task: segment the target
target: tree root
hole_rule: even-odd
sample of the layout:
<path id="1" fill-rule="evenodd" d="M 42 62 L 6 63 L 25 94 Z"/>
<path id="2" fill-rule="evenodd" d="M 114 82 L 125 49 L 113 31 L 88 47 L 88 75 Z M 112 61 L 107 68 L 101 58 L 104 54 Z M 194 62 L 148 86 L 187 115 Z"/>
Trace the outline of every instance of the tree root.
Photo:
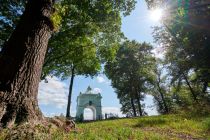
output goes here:
<path id="1" fill-rule="evenodd" d="M 76 131 L 75 124 L 73 120 L 69 120 L 61 117 L 54 117 L 52 118 L 46 118 L 43 120 L 38 122 L 36 121 L 27 122 L 23 123 L 22 124 L 17 126 L 13 126 L 12 128 L 2 129 L 0 129 L 0 138 L 1 138 L 7 140 L 14 140 L 33 139 L 44 139 L 49 140 L 53 139 L 53 134 L 57 133 L 66 134 L 64 133 L 74 132 Z M 2 135 L 4 135 L 4 137 L 2 138 Z"/>

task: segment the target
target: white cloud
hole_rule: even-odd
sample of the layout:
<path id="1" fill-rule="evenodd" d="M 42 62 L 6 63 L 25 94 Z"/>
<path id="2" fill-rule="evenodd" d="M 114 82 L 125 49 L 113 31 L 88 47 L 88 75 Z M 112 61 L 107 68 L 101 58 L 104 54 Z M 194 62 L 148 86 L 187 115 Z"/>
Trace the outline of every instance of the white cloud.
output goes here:
<path id="1" fill-rule="evenodd" d="M 95 88 L 91 91 L 95 94 L 102 93 L 102 90 L 99 88 Z"/>
<path id="2" fill-rule="evenodd" d="M 99 83 L 103 83 L 107 81 L 103 78 L 105 77 L 100 76 L 96 76 L 98 77 L 96 78 L 98 82 Z"/>
<path id="3" fill-rule="evenodd" d="M 111 85 L 111 80 L 107 79 L 107 77 L 105 76 L 97 76 L 96 79 L 98 83 L 104 83 L 108 85 Z"/>
<path id="4" fill-rule="evenodd" d="M 67 101 L 67 96 L 68 98 L 67 92 L 68 94 L 68 89 L 66 85 L 57 78 L 55 77 L 47 77 L 48 83 L 46 83 L 42 81 L 39 85 L 39 92 L 38 96 L 39 104 L 42 105 L 52 105 L 56 107 L 61 109 L 62 108 L 66 107 Z"/>
<path id="5" fill-rule="evenodd" d="M 116 107 L 102 107 L 102 114 L 108 113 L 109 115 L 109 113 L 116 114 L 120 117 L 126 116 L 125 115 L 124 116 L 120 110 L 120 108 Z"/>
<path id="6" fill-rule="evenodd" d="M 46 117 L 50 117 L 59 116 L 59 114 L 54 113 L 50 113 L 44 112 L 43 113 Z"/>

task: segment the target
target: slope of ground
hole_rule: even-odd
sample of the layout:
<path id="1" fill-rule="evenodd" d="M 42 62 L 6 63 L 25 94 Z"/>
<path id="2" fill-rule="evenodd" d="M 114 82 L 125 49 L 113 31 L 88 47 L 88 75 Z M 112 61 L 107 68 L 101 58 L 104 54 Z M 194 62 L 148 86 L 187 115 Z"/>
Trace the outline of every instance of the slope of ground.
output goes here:
<path id="1" fill-rule="evenodd" d="M 124 119 L 96 122 L 80 124 L 78 125 L 79 131 L 78 133 L 74 133 L 70 135 L 70 138 L 75 139 L 94 139 L 117 140 L 122 139 L 120 140 L 130 139 L 128 140 L 136 139 L 157 140 L 161 139 L 165 140 L 174 139 L 186 140 L 197 139 L 210 139 L 210 117 L 199 117 L 195 118 L 183 117 L 176 115 L 163 115 L 161 116 L 157 116 L 137 118 Z"/>
<path id="2" fill-rule="evenodd" d="M 210 117 L 206 116 L 207 117 L 189 117 L 177 115 L 160 115 L 162 116 L 157 116 L 143 117 L 123 119 L 111 120 L 83 123 L 77 124 L 76 130 L 71 132 L 67 133 L 63 131 L 54 131 L 49 138 L 45 136 L 45 138 L 39 137 L 39 139 L 44 139 L 67 140 L 206 140 L 210 139 Z M 1 138 L 0 139 L 3 139 L 3 135 Z"/>

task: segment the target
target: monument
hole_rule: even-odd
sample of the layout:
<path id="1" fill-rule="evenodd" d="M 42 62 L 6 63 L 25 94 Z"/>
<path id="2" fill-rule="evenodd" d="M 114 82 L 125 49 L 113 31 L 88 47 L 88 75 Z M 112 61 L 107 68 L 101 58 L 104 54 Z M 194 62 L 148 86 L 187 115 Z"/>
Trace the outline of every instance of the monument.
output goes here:
<path id="1" fill-rule="evenodd" d="M 80 95 L 77 97 L 77 101 L 76 118 L 77 120 L 82 121 L 84 120 L 84 109 L 87 108 L 91 109 L 93 113 L 93 120 L 98 120 L 102 119 L 102 115 L 101 102 L 102 97 L 100 93 L 96 94 L 95 95 L 89 85 L 85 93 L 81 93 L 80 91 Z"/>

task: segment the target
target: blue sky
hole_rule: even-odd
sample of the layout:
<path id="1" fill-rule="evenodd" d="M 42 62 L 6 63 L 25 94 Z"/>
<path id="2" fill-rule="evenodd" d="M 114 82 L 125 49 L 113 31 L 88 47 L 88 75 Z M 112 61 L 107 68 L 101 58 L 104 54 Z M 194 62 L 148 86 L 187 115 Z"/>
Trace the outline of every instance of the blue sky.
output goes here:
<path id="1" fill-rule="evenodd" d="M 105 75 L 101 74 L 92 79 L 90 78 L 86 78 L 82 76 L 77 76 L 74 82 L 72 100 L 71 113 L 74 117 L 76 110 L 76 98 L 80 92 L 85 92 L 88 86 L 91 86 L 94 92 L 101 92 L 102 97 L 102 109 L 103 113 L 115 113 L 121 116 L 120 109 L 121 105 L 120 105 L 114 90 L 111 86 L 111 82 L 107 79 Z M 49 116 L 60 115 L 62 112 L 65 116 L 66 110 L 67 99 L 68 95 L 69 79 L 61 82 L 58 78 L 54 77 L 50 78 L 49 76 L 49 82 L 47 83 L 42 82 L 40 83 L 38 99 L 39 99 L 39 105 L 44 115 Z M 122 30 L 127 38 L 131 40 L 136 40 L 140 42 L 149 42 L 155 46 L 153 42 L 152 33 L 152 27 L 158 24 L 150 19 L 146 4 L 144 0 L 138 0 L 135 10 L 128 16 L 122 18 Z M 144 102 L 147 106 L 153 105 L 152 96 L 147 96 Z M 150 116 L 156 114 L 155 109 L 146 109 Z"/>

